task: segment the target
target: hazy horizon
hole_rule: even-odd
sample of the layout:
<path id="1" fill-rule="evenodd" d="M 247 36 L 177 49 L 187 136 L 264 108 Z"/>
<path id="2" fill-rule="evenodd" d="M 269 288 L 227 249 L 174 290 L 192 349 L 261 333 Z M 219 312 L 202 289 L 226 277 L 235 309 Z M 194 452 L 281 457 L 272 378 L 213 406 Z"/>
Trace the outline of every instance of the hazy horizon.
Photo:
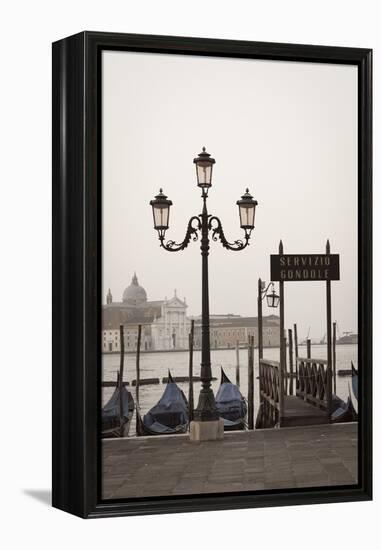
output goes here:
<path id="1" fill-rule="evenodd" d="M 357 331 L 357 70 L 356 66 L 131 53 L 107 51 L 103 56 L 103 303 L 110 287 L 115 302 L 120 300 L 135 271 L 150 300 L 170 298 L 176 289 L 180 299 L 186 297 L 189 316 L 201 313 L 201 266 L 200 243 L 191 241 L 187 250 L 172 254 L 160 248 L 149 202 L 161 187 L 173 202 L 167 238 L 181 241 L 184 237 L 188 219 L 202 210 L 193 161 L 204 145 L 216 161 L 208 202 L 209 212 L 220 217 L 228 241 L 243 238 L 236 203 L 247 187 L 258 201 L 256 224 L 249 247 L 240 253 L 227 251 L 217 242 L 211 242 L 209 261 L 210 311 L 214 314 L 230 313 L 248 316 L 257 316 L 257 277 L 270 281 L 270 254 L 278 253 L 279 239 L 283 239 L 284 253 L 325 253 L 326 239 L 330 239 L 332 253 L 340 254 L 340 281 L 332 281 L 332 319 L 338 322 L 340 331 Z M 309 328 L 311 337 L 320 338 L 326 331 L 325 282 L 285 283 L 285 327 L 298 323 L 300 338 L 304 338 Z M 263 315 L 279 314 L 279 310 L 268 310 L 264 300 Z"/>

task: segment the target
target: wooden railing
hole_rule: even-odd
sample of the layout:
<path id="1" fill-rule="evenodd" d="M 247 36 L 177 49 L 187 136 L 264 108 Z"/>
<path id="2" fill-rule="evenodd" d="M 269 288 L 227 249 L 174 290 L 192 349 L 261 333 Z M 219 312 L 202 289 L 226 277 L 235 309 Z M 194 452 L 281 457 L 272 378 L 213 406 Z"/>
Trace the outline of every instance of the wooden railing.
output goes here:
<path id="1" fill-rule="evenodd" d="M 285 403 L 289 405 L 289 398 L 286 372 L 280 362 L 261 358 L 259 362 L 259 377 L 261 413 L 261 420 L 260 424 L 262 428 L 281 427 L 286 422 L 287 414 Z M 295 379 L 296 383 L 296 396 L 314 406 L 326 412 L 329 417 L 332 405 L 332 372 L 327 360 L 297 357 L 297 366 Z"/>
<path id="2" fill-rule="evenodd" d="M 328 366 L 328 360 L 297 357 L 296 395 L 308 402 L 320 408 L 329 412 L 331 408 L 332 396 L 332 386 L 329 379 L 332 374 Z"/>
<path id="3" fill-rule="evenodd" d="M 284 409 L 284 404 L 285 382 L 283 372 L 281 368 L 280 362 L 261 358 L 259 364 L 260 397 L 265 416 L 269 421 L 273 421 L 275 423 L 279 422 L 283 415 Z"/>

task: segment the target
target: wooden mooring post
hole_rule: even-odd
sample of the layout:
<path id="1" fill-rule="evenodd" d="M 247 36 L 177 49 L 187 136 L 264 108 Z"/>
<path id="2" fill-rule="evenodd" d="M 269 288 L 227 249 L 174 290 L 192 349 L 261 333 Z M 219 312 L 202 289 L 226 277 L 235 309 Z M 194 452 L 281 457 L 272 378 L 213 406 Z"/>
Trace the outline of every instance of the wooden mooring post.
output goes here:
<path id="1" fill-rule="evenodd" d="M 263 337 L 262 314 L 262 281 L 260 277 L 258 280 L 257 313 L 258 315 L 258 356 L 259 378 L 259 411 L 263 418 L 267 411 L 267 401 L 263 400 L 262 389 L 262 369 L 261 360 L 263 357 Z M 256 420 L 256 427 L 258 422 L 260 427 L 263 427 L 259 416 Z M 250 336 L 248 341 L 250 342 Z"/>
<path id="2" fill-rule="evenodd" d="M 283 280 L 279 280 L 279 293 L 280 299 L 279 303 L 280 311 L 280 350 L 279 373 L 279 385 L 280 389 L 279 394 L 279 427 L 281 427 L 283 418 L 284 410 L 284 390 L 285 386 L 284 382 L 285 366 L 285 349 L 284 326 L 284 284 Z M 279 248 L 279 255 L 284 255 L 283 243 L 280 239 Z"/>
<path id="3" fill-rule="evenodd" d="M 191 320 L 191 329 L 189 335 L 189 394 L 188 398 L 189 416 L 189 421 L 193 421 L 194 407 L 194 403 L 193 380 L 193 358 L 194 336 L 194 320 Z"/>
<path id="4" fill-rule="evenodd" d="M 120 431 L 120 437 L 122 437 L 123 427 L 124 422 L 123 415 L 123 385 L 124 363 L 124 350 L 125 352 L 124 343 L 124 330 L 123 325 L 120 325 L 120 366 L 118 379 L 119 395 L 119 409 Z"/>
<path id="5" fill-rule="evenodd" d="M 236 346 L 236 384 L 239 388 L 240 384 L 240 367 L 239 348 L 239 342 L 237 339 Z"/>
<path id="6" fill-rule="evenodd" d="M 307 350 L 306 354 L 308 359 L 311 359 L 311 340 L 307 338 L 306 343 Z M 308 386 L 308 381 L 305 377 L 303 381 L 304 383 L 304 398 L 305 402 L 307 400 Z M 303 370 L 303 376 L 305 376 L 305 370 Z"/>
<path id="7" fill-rule="evenodd" d="M 296 376 L 295 387 L 295 391 L 297 390 L 298 386 L 298 363 L 297 358 L 299 357 L 298 350 L 298 339 L 297 324 L 295 324 L 293 325 L 294 331 L 294 336 L 295 356 L 295 370 Z"/>
<path id="8" fill-rule="evenodd" d="M 328 418 L 331 419 L 332 407 L 332 334 L 331 305 L 331 280 L 326 280 L 326 302 L 327 324 L 327 359 L 328 363 L 327 368 L 328 383 L 327 408 Z M 326 254 L 330 256 L 330 243 L 327 239 L 326 248 Z"/>
<path id="9" fill-rule="evenodd" d="M 283 345 L 284 358 L 283 362 L 284 368 L 284 390 L 286 396 L 288 393 L 289 378 L 288 374 L 287 363 L 287 339 L 285 335 Z M 286 335 L 286 330 L 284 332 Z"/>
<path id="10" fill-rule="evenodd" d="M 332 350 L 332 355 L 333 375 L 333 390 L 336 396 L 336 382 L 337 384 L 336 377 L 337 376 L 336 369 L 336 341 L 337 337 L 336 336 L 337 324 L 335 321 L 333 324 Z"/>
<path id="11" fill-rule="evenodd" d="M 258 282 L 258 299 L 257 303 L 258 315 L 258 351 L 259 363 L 261 362 L 260 361 L 263 357 L 263 340 L 262 313 L 262 281 L 259 277 Z"/>
<path id="12" fill-rule="evenodd" d="M 137 346 L 136 353 L 136 406 L 136 410 L 138 414 L 139 403 L 139 397 L 140 375 L 140 355 L 141 339 L 141 335 L 142 325 L 140 324 L 139 323 L 138 328 Z M 138 415 L 137 413 L 136 415 L 136 430 L 138 434 Z"/>
<path id="13" fill-rule="evenodd" d="M 307 358 L 311 358 L 311 340 L 309 339 L 306 340 L 307 354 Z"/>
<path id="14" fill-rule="evenodd" d="M 254 427 L 254 336 L 250 335 L 248 337 L 248 429 L 253 431 Z"/>
<path id="15" fill-rule="evenodd" d="M 294 379 L 293 358 L 293 345 L 292 330 L 288 328 L 288 334 L 289 356 L 289 372 L 290 376 L 289 389 L 289 394 L 293 396 L 294 390 Z"/>

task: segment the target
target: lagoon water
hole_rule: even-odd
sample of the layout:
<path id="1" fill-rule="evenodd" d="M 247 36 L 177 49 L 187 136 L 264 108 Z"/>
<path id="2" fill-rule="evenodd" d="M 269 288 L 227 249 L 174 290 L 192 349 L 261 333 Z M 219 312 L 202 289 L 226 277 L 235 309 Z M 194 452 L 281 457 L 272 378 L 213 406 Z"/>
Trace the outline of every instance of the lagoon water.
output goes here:
<path id="1" fill-rule="evenodd" d="M 162 378 L 167 376 L 169 369 L 173 376 L 188 376 L 189 352 L 161 352 L 157 353 L 149 352 L 142 353 L 140 357 L 140 378 L 159 378 L 160 384 L 145 386 L 141 386 L 139 392 L 139 398 L 141 414 L 144 415 L 160 399 L 165 387 L 161 382 Z M 222 366 L 231 381 L 235 382 L 236 353 L 234 349 L 227 350 L 211 350 L 211 356 L 213 376 L 218 379 L 211 383 L 215 394 L 220 384 L 220 367 Z M 351 360 L 358 369 L 358 360 L 357 345 L 336 345 L 336 369 L 351 369 Z M 118 354 L 104 354 L 102 358 L 103 380 L 115 382 L 119 368 L 120 359 Z M 248 353 L 246 349 L 240 349 L 240 391 L 247 398 L 247 378 Z M 135 396 L 135 388 L 131 386 L 131 381 L 136 378 L 135 363 L 136 359 L 134 354 L 125 354 L 124 379 L 130 382 L 129 390 Z M 337 395 L 346 401 L 349 391 L 350 377 L 337 377 Z M 256 377 L 258 376 L 258 352 L 256 348 L 254 354 L 255 358 L 254 369 L 255 374 L 254 385 L 254 418 L 255 420 L 259 401 L 258 389 L 259 383 Z M 326 359 L 327 349 L 325 345 L 313 345 L 311 351 L 312 358 Z M 198 349 L 193 356 L 193 376 L 200 376 L 200 361 L 201 353 Z M 279 360 L 279 348 L 264 348 L 264 358 L 272 360 Z M 103 388 L 103 404 L 107 401 L 112 394 L 113 388 Z M 196 407 L 201 384 L 197 381 L 194 385 L 194 399 Z M 305 346 L 299 345 L 299 356 L 304 358 L 307 354 Z M 178 383 L 186 395 L 188 395 L 189 383 Z M 133 420 L 130 432 L 130 436 L 134 435 L 135 422 Z"/>

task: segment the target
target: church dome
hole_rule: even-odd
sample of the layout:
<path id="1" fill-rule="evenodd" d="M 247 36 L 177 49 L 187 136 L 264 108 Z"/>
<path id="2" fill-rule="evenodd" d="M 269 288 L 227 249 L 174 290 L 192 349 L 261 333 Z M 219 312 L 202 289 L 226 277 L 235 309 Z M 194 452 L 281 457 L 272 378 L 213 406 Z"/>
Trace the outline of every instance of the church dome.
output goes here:
<path id="1" fill-rule="evenodd" d="M 147 302 L 147 295 L 145 289 L 139 285 L 138 280 L 135 273 L 130 284 L 124 291 L 123 296 L 123 302 L 129 305 L 134 306 L 140 305 Z"/>

